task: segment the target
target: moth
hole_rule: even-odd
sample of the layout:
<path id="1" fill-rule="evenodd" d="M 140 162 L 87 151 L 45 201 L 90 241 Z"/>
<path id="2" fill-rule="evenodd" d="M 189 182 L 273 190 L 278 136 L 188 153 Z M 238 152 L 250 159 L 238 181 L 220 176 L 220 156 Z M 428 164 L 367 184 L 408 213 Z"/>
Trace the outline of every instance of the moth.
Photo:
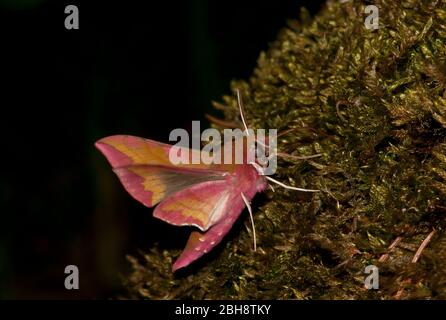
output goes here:
<path id="1" fill-rule="evenodd" d="M 153 212 L 153 216 L 175 226 L 194 226 L 185 248 L 172 267 L 173 272 L 190 264 L 211 250 L 222 241 L 244 209 L 248 209 L 251 218 L 254 242 L 254 250 L 256 250 L 256 239 L 254 223 L 250 203 L 256 194 L 265 190 L 268 181 L 275 183 L 287 189 L 310 192 L 317 192 L 318 190 L 305 189 L 288 186 L 268 176 L 263 175 L 262 166 L 255 159 L 245 156 L 242 163 L 220 164 L 179 164 L 173 165 L 169 158 L 169 152 L 173 146 L 152 140 L 126 135 L 117 135 L 104 138 L 95 143 L 96 148 L 106 157 L 127 192 L 134 198 L 148 207 L 156 206 Z M 240 93 L 237 89 L 237 97 L 245 132 L 249 133 L 243 114 L 243 109 Z M 246 147 L 246 135 L 238 138 L 243 140 L 242 146 Z M 199 150 L 187 150 L 191 156 Z M 236 141 L 226 141 L 235 145 Z"/>

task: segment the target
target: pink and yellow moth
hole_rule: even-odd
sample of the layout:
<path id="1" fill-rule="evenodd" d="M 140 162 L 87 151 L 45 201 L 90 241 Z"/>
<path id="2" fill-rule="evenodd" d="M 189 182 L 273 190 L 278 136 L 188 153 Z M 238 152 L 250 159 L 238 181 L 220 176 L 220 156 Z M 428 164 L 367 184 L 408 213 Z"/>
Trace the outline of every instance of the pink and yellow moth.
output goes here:
<path id="1" fill-rule="evenodd" d="M 312 192 L 319 191 L 297 188 L 288 186 L 262 174 L 262 166 L 245 157 L 242 164 L 183 164 L 173 165 L 169 159 L 169 151 L 172 145 L 128 135 L 115 135 L 98 140 L 95 145 L 108 160 L 124 187 L 131 196 L 147 207 L 152 207 L 157 205 L 153 212 L 155 217 L 177 226 L 195 226 L 198 230 L 192 231 L 185 248 L 180 256 L 173 265 L 172 270 L 174 271 L 187 266 L 214 248 L 229 231 L 246 206 L 250 214 L 253 229 L 254 243 L 254 250 L 256 249 L 255 232 L 250 203 L 256 193 L 261 192 L 266 188 L 268 180 L 289 189 Z M 237 90 L 240 111 L 245 130 L 249 132 L 244 118 L 240 94 Z M 190 156 L 194 152 L 199 150 L 189 150 Z"/>

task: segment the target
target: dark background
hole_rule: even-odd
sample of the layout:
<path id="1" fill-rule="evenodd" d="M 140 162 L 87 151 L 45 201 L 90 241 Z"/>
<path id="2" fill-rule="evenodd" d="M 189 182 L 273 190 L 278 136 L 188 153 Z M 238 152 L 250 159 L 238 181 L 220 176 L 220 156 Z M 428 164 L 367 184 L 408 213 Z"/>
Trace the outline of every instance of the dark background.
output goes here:
<path id="1" fill-rule="evenodd" d="M 211 102 L 228 93 L 230 79 L 247 79 L 255 66 L 259 54 L 286 24 L 287 19 L 298 18 L 300 7 L 305 6 L 314 15 L 323 1 L 274 0 L 246 1 L 142 1 L 138 2 L 21 0 L 0 0 L 0 77 L 2 81 L 0 95 L 1 121 L 0 224 L 0 298 L 97 298 L 112 297 L 121 292 L 121 279 L 130 269 L 124 255 L 150 249 L 156 241 L 165 248 L 182 248 L 186 240 L 184 231 L 151 218 L 151 211 L 128 196 L 115 177 L 106 161 L 92 145 L 98 139 L 111 134 L 130 134 L 167 142 L 169 132 L 176 127 L 189 128 L 192 120 L 203 120 L 202 127 L 206 127 L 204 113 L 219 114 L 211 108 Z M 65 265 L 76 264 L 80 271 L 80 291 L 64 289 Z M 65 30 L 65 5 L 77 4 L 80 14 L 80 30 Z"/>

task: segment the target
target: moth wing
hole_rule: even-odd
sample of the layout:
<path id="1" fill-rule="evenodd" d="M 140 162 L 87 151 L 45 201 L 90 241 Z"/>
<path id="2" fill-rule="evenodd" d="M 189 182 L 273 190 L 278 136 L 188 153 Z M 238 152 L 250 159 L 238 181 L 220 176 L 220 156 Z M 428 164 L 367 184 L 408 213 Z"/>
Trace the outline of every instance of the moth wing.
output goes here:
<path id="1" fill-rule="evenodd" d="M 174 169 L 165 167 L 145 165 L 140 165 L 136 166 L 131 166 L 112 169 L 117 175 L 127 192 L 134 198 L 143 204 L 148 207 L 152 207 L 164 199 L 168 198 L 177 192 L 202 182 L 223 179 L 221 175 L 215 173 L 190 171 L 183 169 Z"/>
<path id="2" fill-rule="evenodd" d="M 189 153 L 189 164 L 179 164 L 175 165 L 170 161 L 169 154 L 173 146 L 168 144 L 161 143 L 156 141 L 139 137 L 127 135 L 116 135 L 104 138 L 96 142 L 95 145 L 104 155 L 110 163 L 113 168 L 125 167 L 135 165 L 149 165 L 198 170 L 208 170 L 226 172 L 234 170 L 235 166 L 232 164 L 208 164 L 200 163 L 196 164 L 192 163 L 192 158 L 201 159 L 201 154 L 199 150 L 183 148 Z"/>
<path id="3" fill-rule="evenodd" d="M 229 231 L 243 210 L 245 206 L 240 194 L 235 194 L 229 200 L 225 217 L 205 232 L 197 231 L 192 231 L 185 248 L 179 258 L 175 262 L 172 269 L 174 272 L 179 269 L 185 267 L 205 254 L 218 244 Z"/>
<path id="4" fill-rule="evenodd" d="M 226 212 L 230 195 L 230 186 L 227 180 L 216 180 L 214 181 L 208 181 L 196 184 L 177 192 L 163 200 L 154 210 L 154 216 L 171 224 L 179 226 L 190 225 L 195 226 L 204 231 L 222 219 Z"/>
<path id="5" fill-rule="evenodd" d="M 169 151 L 172 146 L 147 139 L 131 136 L 118 135 L 105 138 L 98 141 L 95 145 L 104 155 L 110 163 L 121 182 L 130 195 L 145 205 L 151 207 L 170 195 L 180 190 L 204 181 L 220 180 L 225 173 L 224 167 L 201 164 L 181 165 L 173 165 L 169 160 Z"/>

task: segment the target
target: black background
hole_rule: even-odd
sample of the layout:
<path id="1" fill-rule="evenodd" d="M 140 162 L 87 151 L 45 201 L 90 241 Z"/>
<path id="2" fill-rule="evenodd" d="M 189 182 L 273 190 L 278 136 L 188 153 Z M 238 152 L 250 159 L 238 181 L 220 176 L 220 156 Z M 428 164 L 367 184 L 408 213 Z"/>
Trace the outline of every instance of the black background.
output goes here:
<path id="1" fill-rule="evenodd" d="M 126 2 L 96 1 L 0 0 L 1 80 L 0 105 L 1 115 L 0 232 L 0 298 L 101 298 L 114 296 L 120 292 L 121 276 L 130 271 L 124 255 L 137 253 L 138 249 L 148 250 L 157 241 L 162 247 L 181 248 L 186 239 L 183 231 L 152 218 L 149 210 L 130 198 L 119 184 L 106 161 L 93 146 L 96 140 L 111 134 L 131 134 L 166 142 L 170 131 L 175 128 L 189 128 L 192 120 L 201 120 L 206 128 L 204 113 L 219 114 L 211 108 L 211 100 L 219 101 L 222 95 L 229 93 L 230 79 L 247 79 L 255 66 L 259 54 L 286 24 L 287 19 L 298 18 L 300 7 L 305 6 L 313 14 L 319 10 L 322 1 L 274 0 L 246 1 L 152 1 Z M 80 290 L 70 291 L 64 289 L 64 267 L 71 263 L 80 268 Z M 65 30 L 65 5 L 78 5 L 80 16 L 80 30 Z"/>

